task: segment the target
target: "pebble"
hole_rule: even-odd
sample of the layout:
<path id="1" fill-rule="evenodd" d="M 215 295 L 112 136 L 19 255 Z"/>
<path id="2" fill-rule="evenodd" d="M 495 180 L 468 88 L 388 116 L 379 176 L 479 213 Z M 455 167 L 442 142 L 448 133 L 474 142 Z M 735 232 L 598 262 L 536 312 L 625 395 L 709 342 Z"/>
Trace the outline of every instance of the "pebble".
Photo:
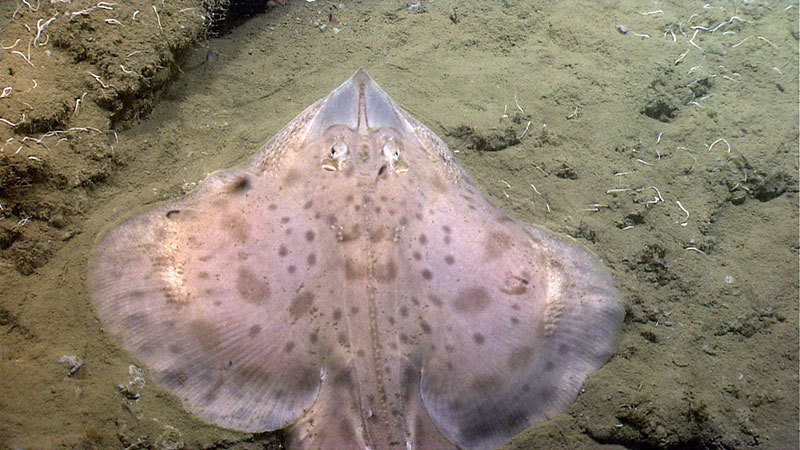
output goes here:
<path id="1" fill-rule="evenodd" d="M 744 203 L 746 199 L 746 193 L 742 191 L 736 191 L 731 194 L 730 200 L 732 204 L 736 205 L 740 205 Z"/>

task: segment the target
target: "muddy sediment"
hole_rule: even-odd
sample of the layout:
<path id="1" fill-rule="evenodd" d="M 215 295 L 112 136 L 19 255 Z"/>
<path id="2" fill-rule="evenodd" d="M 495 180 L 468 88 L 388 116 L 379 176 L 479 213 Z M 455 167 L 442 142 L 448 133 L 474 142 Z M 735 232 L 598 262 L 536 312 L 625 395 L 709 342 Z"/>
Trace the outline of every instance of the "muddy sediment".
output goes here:
<path id="1" fill-rule="evenodd" d="M 159 4 L 143 1 L 117 3 L 84 1 L 20 3 L 7 2 L 3 7 L 2 69 L 0 75 L 4 96 L 0 101 L 0 141 L 0 201 L 3 211 L 0 221 L 0 254 L 5 264 L 25 275 L 45 264 L 62 243 L 81 231 L 80 216 L 86 212 L 86 199 L 93 187 L 126 162 L 113 149 L 118 140 L 116 133 L 151 110 L 157 95 L 180 70 L 179 62 L 183 54 L 205 36 L 207 22 L 201 2 L 186 0 Z"/>

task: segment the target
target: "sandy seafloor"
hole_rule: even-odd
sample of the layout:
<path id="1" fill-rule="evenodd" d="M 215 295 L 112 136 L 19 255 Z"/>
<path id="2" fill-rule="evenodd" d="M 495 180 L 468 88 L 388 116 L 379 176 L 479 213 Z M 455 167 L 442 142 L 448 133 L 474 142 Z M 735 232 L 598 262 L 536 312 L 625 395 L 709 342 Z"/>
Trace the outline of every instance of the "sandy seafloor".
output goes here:
<path id="1" fill-rule="evenodd" d="M 797 449 L 798 439 L 798 6 L 796 1 L 521 2 L 517 1 L 325 2 L 293 1 L 249 20 L 225 36 L 208 41 L 187 56 L 178 75 L 149 115 L 119 122 L 117 138 L 105 131 L 118 163 L 92 183 L 39 188 L 38 195 L 80 199 L 80 208 L 63 223 L 9 207 L 9 198 L 0 197 L 7 229 L 54 226 L 71 234 L 56 242 L 46 262 L 20 271 L 13 243 L 3 248 L 0 297 L 0 449 L 262 448 L 279 445 L 280 436 L 236 433 L 202 423 L 183 410 L 179 401 L 145 377 L 145 387 L 131 386 L 134 358 L 103 332 L 91 306 L 85 282 L 88 255 L 101 233 L 132 213 L 183 194 L 211 172 L 246 163 L 268 137 L 363 66 L 396 101 L 445 140 L 470 175 L 500 205 L 516 217 L 577 238 L 607 262 L 624 297 L 627 315 L 617 351 L 608 364 L 589 378 L 574 405 L 563 414 L 523 431 L 507 448 L 565 449 L 588 448 L 674 449 Z M 474 148 L 472 136 L 519 137 L 530 120 L 522 139 L 504 148 Z M 84 364 L 73 375 L 60 360 L 65 354 L 79 357 Z M 3 66 L 17 56 L 3 49 L 0 82 L 16 83 Z M 54 67 L 69 80 L 71 64 Z M 116 386 L 130 386 L 127 397 Z"/>

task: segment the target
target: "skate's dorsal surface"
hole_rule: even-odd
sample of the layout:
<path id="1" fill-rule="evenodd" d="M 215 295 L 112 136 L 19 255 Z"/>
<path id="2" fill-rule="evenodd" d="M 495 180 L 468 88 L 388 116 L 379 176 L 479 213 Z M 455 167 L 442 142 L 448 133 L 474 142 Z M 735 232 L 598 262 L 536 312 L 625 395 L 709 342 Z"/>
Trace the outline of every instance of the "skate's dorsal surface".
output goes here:
<path id="1" fill-rule="evenodd" d="M 360 69 L 349 80 L 295 118 L 257 154 L 248 167 L 213 174 L 188 196 L 122 222 L 97 247 L 90 266 L 90 293 L 105 328 L 148 367 L 150 376 L 179 397 L 189 411 L 214 424 L 239 430 L 260 431 L 289 428 L 289 448 L 368 448 L 373 449 L 496 448 L 530 424 L 566 410 L 587 375 L 608 360 L 624 314 L 616 289 L 596 257 L 579 245 L 556 239 L 540 228 L 514 220 L 492 204 L 470 180 L 441 140 L 399 107 Z"/>

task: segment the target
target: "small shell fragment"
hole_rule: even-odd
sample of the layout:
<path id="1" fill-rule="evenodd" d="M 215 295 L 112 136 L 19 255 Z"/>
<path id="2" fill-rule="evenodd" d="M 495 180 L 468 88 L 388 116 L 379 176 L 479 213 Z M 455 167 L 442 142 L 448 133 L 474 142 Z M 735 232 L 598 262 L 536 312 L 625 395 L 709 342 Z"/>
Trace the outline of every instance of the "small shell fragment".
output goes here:
<path id="1" fill-rule="evenodd" d="M 83 361 L 79 357 L 72 355 L 64 355 L 59 359 L 59 363 L 66 365 L 69 371 L 67 376 L 71 376 L 75 374 L 83 365 Z"/>

